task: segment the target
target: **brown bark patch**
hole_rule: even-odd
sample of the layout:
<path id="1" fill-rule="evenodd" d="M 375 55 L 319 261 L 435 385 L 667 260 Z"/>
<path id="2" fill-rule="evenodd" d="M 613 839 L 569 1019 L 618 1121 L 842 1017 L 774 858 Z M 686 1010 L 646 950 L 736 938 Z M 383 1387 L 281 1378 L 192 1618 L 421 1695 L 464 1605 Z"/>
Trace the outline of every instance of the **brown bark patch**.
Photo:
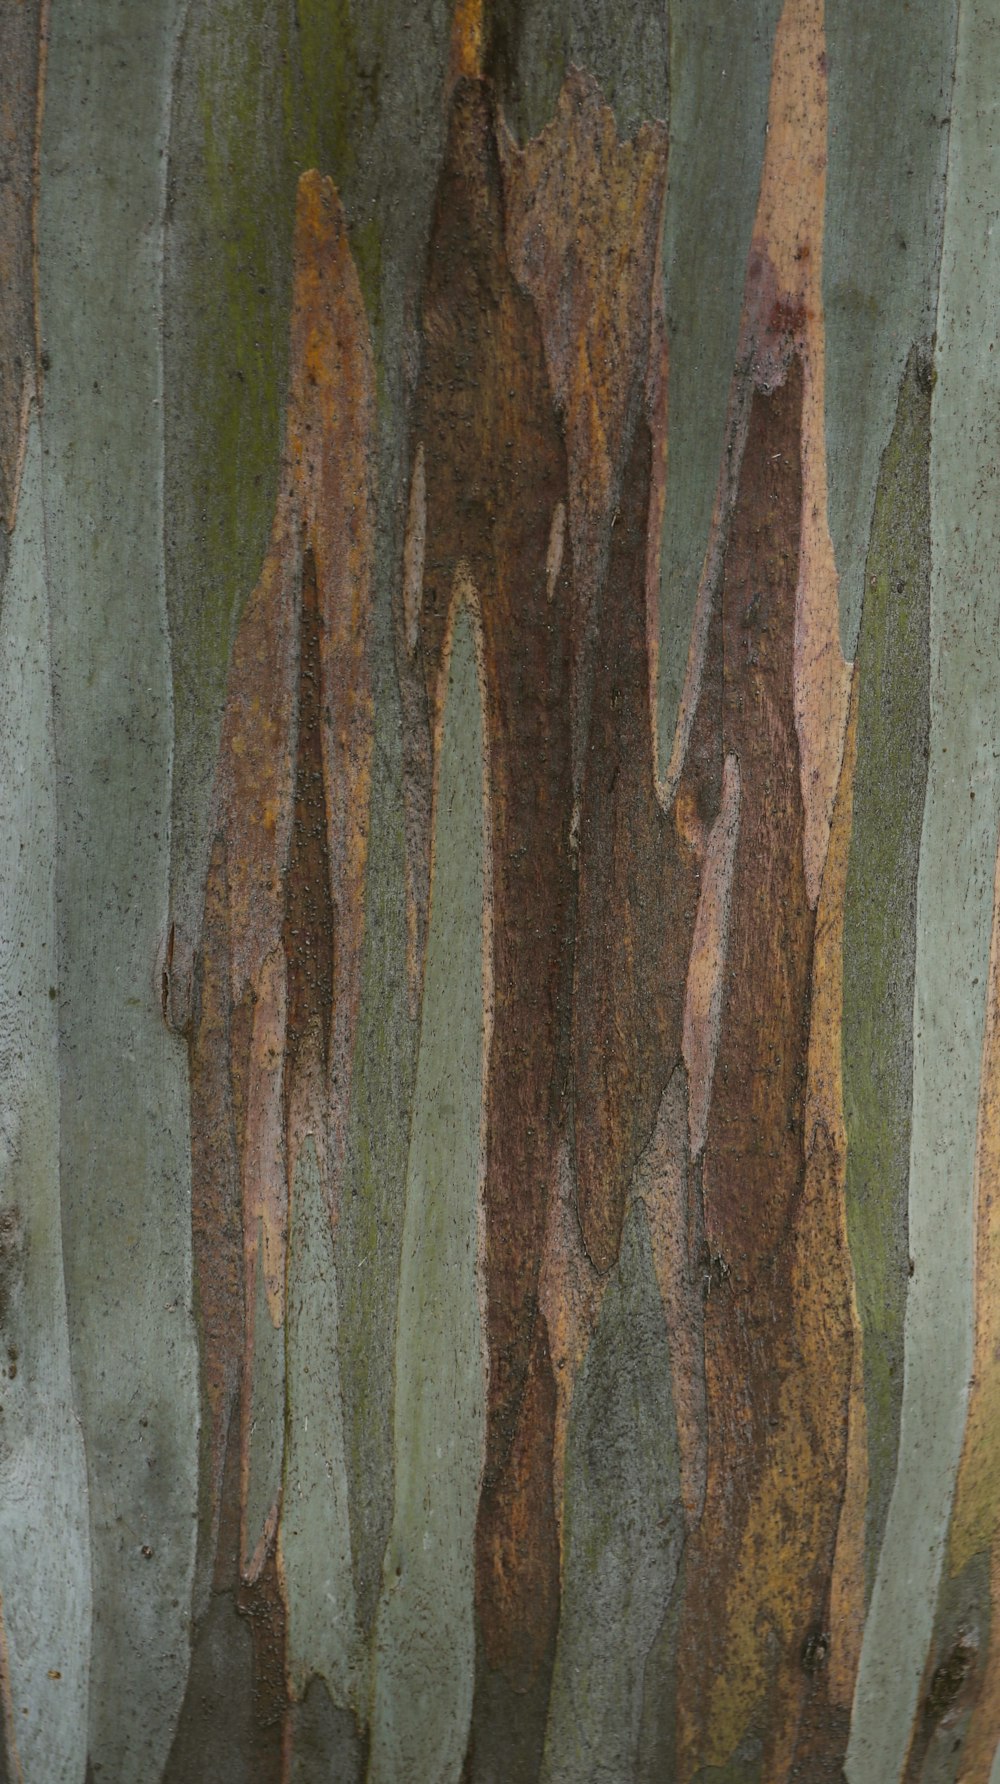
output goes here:
<path id="1" fill-rule="evenodd" d="M 678 1715 L 681 1777 L 691 1777 L 702 1764 L 724 1765 L 747 1733 L 763 1737 L 767 1776 L 786 1778 L 798 1758 L 816 1778 L 839 1776 L 847 1720 L 828 1702 L 829 1596 L 846 1464 L 846 1426 L 854 1341 L 843 1207 L 844 1154 L 839 1079 L 841 920 L 853 757 L 846 769 L 818 918 L 810 902 L 803 860 L 804 816 L 794 694 L 794 655 L 802 496 L 800 442 L 804 382 L 796 356 L 776 389 L 754 392 L 723 577 L 724 685 L 723 742 L 740 764 L 740 815 L 732 882 L 723 1006 L 703 1164 L 706 1259 L 705 1337 L 708 1458 L 705 1510 L 688 1558 L 680 1646 Z"/>
<path id="2" fill-rule="evenodd" d="M 415 407 L 415 440 L 422 449 L 427 523 L 417 659 L 434 736 L 445 629 L 455 577 L 462 569 L 477 590 L 482 626 L 491 810 L 494 1013 L 486 1099 L 485 1261 L 489 1380 L 485 1479 L 477 1535 L 477 1605 L 487 1664 L 513 1672 L 511 1682 L 525 1689 L 538 1666 L 550 1666 L 555 1631 L 558 1567 L 553 1519 L 538 1510 L 552 1495 L 552 1368 L 539 1305 L 539 1271 L 564 1093 L 571 883 L 569 855 L 570 773 L 569 674 L 572 585 L 567 550 L 549 598 L 549 548 L 554 513 L 567 498 L 565 461 L 534 310 L 511 276 L 504 245 L 500 172 L 491 99 L 479 82 L 461 80 L 453 95 L 447 152 L 439 186 L 424 307 L 425 356 Z M 412 877 L 426 886 L 430 844 L 425 828 Z M 417 740 L 409 759 L 431 763 Z"/>

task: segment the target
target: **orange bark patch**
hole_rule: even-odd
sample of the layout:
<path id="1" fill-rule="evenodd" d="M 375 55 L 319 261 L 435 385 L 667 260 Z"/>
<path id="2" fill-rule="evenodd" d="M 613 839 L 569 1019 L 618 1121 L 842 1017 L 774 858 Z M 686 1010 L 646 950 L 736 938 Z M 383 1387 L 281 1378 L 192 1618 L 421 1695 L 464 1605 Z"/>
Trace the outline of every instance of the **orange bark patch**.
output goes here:
<path id="1" fill-rule="evenodd" d="M 447 92 L 462 78 L 477 79 L 483 75 L 485 48 L 485 0 L 456 0 L 452 29 Z"/>

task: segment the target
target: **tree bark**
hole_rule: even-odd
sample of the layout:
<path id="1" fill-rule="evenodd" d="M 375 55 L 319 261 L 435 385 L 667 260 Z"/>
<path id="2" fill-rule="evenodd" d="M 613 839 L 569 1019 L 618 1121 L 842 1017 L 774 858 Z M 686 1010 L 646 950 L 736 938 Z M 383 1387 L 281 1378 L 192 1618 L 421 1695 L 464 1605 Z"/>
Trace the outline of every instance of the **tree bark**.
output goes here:
<path id="1" fill-rule="evenodd" d="M 0 0 L 0 1776 L 21 1783 L 632 1784 L 1000 1784 L 1000 679 L 994 99 L 1000 48 L 987 0 L 630 0 Z"/>

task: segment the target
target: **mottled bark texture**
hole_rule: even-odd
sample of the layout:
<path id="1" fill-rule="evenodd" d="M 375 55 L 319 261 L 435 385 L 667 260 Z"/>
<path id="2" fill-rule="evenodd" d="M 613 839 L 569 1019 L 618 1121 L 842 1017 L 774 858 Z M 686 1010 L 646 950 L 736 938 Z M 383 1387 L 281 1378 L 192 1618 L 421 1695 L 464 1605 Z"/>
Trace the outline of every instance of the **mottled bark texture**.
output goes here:
<path id="1" fill-rule="evenodd" d="M 993 120 L 1000 42 L 984 0 L 635 0 L 169 0 L 0 0 L 0 1778 L 58 1784 L 363 1784 L 997 1784 L 1000 1779 L 1000 778 L 1000 523 Z"/>

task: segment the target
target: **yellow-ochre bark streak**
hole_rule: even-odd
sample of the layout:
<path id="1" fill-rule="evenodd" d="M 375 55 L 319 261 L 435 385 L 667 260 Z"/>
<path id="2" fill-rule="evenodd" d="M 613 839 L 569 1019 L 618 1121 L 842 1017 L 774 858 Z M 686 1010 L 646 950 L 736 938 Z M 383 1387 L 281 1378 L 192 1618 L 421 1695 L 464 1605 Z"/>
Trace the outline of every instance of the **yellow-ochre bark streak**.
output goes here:
<path id="1" fill-rule="evenodd" d="M 824 395 L 825 344 L 822 287 L 823 241 L 827 154 L 827 85 L 823 0 L 786 0 L 775 38 L 767 143 L 753 245 L 765 254 L 774 272 L 778 297 L 800 329 L 804 376 L 802 428 L 802 531 L 795 647 L 795 702 L 806 825 L 804 847 L 807 888 L 812 903 L 818 898 L 842 753 L 850 675 L 839 642 L 838 580 L 829 530 Z"/>

